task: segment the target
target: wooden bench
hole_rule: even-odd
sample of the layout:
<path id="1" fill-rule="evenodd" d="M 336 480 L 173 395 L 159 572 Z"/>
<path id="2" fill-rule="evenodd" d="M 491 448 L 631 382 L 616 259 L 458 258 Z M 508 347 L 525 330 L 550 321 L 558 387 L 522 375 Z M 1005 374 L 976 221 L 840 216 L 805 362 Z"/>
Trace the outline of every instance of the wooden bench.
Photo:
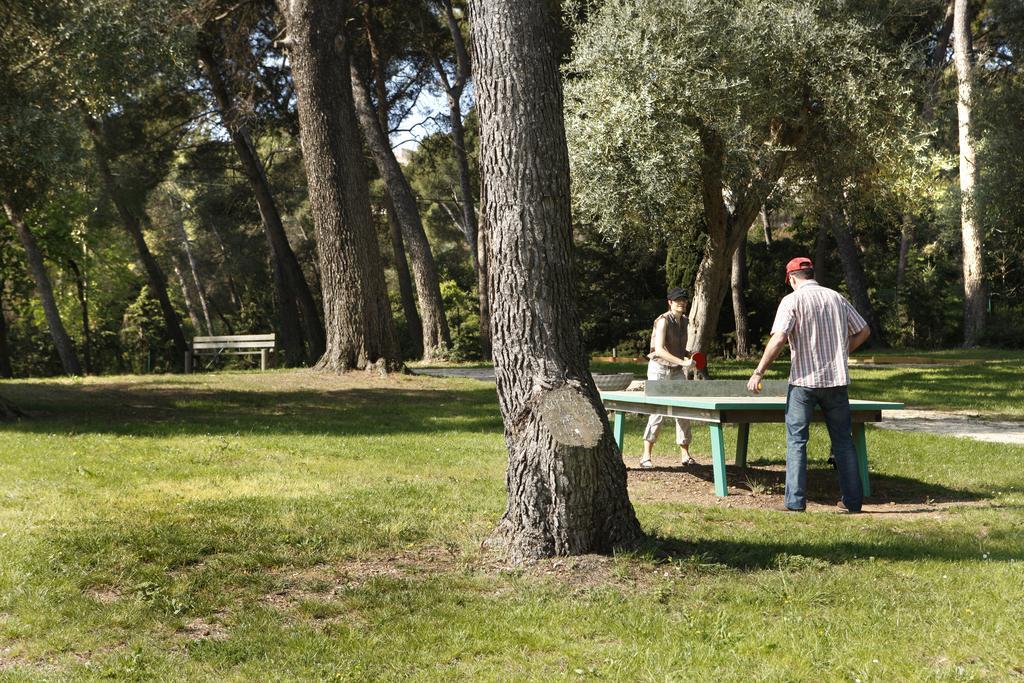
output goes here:
<path id="1" fill-rule="evenodd" d="M 190 349 L 185 352 L 185 374 L 192 372 L 195 360 L 202 355 L 217 357 L 223 354 L 232 355 L 236 354 L 243 355 L 260 354 L 260 370 L 266 370 L 270 353 L 275 349 L 275 334 L 265 334 L 216 336 L 205 336 L 195 337 L 190 344 Z"/>

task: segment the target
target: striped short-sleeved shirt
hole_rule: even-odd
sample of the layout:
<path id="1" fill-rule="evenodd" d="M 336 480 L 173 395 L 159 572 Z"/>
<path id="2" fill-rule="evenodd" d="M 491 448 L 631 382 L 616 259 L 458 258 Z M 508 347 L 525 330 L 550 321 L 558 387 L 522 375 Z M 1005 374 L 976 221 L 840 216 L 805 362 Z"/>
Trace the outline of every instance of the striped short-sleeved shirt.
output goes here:
<path id="1" fill-rule="evenodd" d="M 859 332 L 867 326 L 866 322 L 847 300 L 835 291 L 821 286 L 812 279 L 795 291 L 784 297 L 778 309 L 771 333 L 785 333 L 791 349 L 791 369 L 789 384 L 810 388 L 822 388 L 845 386 L 850 383 L 848 368 L 848 337 Z"/>

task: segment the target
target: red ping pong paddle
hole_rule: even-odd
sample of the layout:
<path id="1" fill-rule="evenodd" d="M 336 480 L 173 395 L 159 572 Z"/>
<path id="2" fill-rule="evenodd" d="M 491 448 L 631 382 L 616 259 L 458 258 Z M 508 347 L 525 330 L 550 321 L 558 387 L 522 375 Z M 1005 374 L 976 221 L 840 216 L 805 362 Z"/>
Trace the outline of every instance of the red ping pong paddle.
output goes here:
<path id="1" fill-rule="evenodd" d="M 702 370 L 706 368 L 707 364 L 707 360 L 705 354 L 701 352 L 696 352 L 691 355 L 691 359 L 694 363 L 694 367 L 698 370 Z"/>

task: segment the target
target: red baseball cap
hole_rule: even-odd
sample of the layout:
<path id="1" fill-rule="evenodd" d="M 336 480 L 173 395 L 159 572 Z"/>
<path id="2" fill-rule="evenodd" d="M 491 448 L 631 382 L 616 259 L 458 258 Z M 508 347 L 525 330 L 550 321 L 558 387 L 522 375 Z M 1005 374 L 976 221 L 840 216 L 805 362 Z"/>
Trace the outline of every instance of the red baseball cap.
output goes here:
<path id="1" fill-rule="evenodd" d="M 814 267 L 812 261 L 806 257 L 798 257 L 792 259 L 787 263 L 785 281 L 788 284 L 790 274 L 796 271 L 807 270 L 813 270 Z"/>

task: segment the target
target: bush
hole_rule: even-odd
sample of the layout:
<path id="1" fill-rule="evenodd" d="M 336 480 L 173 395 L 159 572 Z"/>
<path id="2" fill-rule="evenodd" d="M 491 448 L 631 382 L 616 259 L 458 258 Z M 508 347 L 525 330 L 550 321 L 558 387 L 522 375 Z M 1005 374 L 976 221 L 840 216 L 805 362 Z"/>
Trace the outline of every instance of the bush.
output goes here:
<path id="1" fill-rule="evenodd" d="M 478 308 L 478 299 L 475 288 L 468 290 L 462 289 L 454 279 L 441 280 L 440 287 L 452 341 L 449 358 L 454 361 L 481 360 L 480 339 L 480 324 Z"/>
<path id="2" fill-rule="evenodd" d="M 132 373 L 151 372 L 166 372 L 173 369 L 173 344 L 166 338 L 163 317 L 159 303 L 151 296 L 148 285 L 142 287 L 136 300 L 125 310 L 120 334 L 121 344 L 127 358 L 129 368 Z"/>

